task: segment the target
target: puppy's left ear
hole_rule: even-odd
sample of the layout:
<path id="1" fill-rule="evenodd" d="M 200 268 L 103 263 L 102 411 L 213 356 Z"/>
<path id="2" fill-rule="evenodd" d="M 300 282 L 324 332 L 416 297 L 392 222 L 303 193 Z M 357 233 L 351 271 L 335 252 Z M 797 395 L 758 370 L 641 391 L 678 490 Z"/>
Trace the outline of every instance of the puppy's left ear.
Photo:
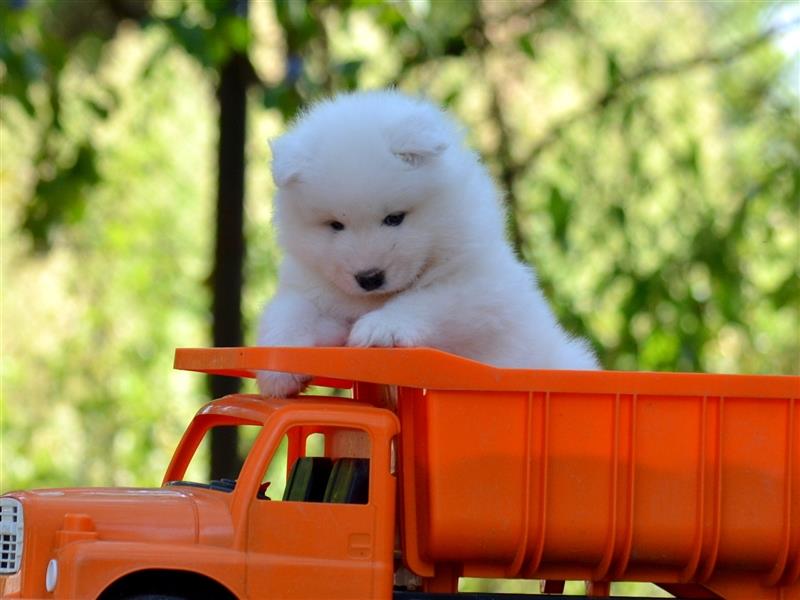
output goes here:
<path id="1" fill-rule="evenodd" d="M 284 187 L 301 180 L 302 173 L 306 160 L 298 145 L 297 141 L 287 134 L 271 141 L 270 146 L 272 153 L 272 173 L 275 184 L 279 187 Z"/>
<path id="2" fill-rule="evenodd" d="M 419 166 L 442 154 L 449 145 L 447 136 L 435 119 L 427 118 L 427 115 L 416 115 L 405 119 L 395 125 L 389 133 L 389 149 L 396 157 L 413 167 Z"/>

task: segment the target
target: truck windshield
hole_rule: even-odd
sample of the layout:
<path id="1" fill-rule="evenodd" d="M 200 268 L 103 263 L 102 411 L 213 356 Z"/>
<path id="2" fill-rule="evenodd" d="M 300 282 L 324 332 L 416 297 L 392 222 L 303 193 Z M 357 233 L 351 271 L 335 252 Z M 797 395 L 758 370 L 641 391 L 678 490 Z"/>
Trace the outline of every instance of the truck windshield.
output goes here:
<path id="1" fill-rule="evenodd" d="M 254 442 L 263 427 L 259 425 L 220 425 L 207 430 L 200 444 L 195 452 L 183 478 L 179 480 L 166 482 L 170 486 L 182 486 L 199 487 L 224 492 L 230 492 L 234 490 L 244 459 L 249 453 Z M 221 464 L 216 467 L 223 470 L 214 478 L 210 478 L 211 464 L 211 443 L 212 435 L 217 435 L 222 439 L 236 439 L 237 451 L 237 460 L 231 464 Z"/>

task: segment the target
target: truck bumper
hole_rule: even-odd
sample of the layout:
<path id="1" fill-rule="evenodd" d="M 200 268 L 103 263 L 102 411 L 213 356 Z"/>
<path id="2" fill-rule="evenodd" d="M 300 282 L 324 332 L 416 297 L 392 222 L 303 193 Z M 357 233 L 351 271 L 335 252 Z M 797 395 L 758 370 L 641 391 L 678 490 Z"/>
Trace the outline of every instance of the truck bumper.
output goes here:
<path id="1" fill-rule="evenodd" d="M 21 573 L 17 573 L 13 575 L 0 576 L 0 597 L 4 600 L 9 599 L 18 599 L 22 598 L 21 593 Z"/>

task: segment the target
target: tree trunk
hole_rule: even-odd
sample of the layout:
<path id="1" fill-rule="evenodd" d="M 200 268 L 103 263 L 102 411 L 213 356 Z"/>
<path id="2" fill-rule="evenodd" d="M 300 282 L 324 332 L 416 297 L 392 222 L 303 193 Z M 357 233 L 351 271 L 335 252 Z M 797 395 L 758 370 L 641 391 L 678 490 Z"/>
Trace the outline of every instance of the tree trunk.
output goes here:
<path id="1" fill-rule="evenodd" d="M 241 54 L 234 54 L 221 69 L 217 93 L 219 112 L 218 175 L 215 248 L 212 281 L 212 329 L 213 345 L 218 347 L 243 345 L 241 306 L 245 244 L 243 229 L 246 119 L 247 57 Z M 237 451 L 238 437 L 235 428 L 217 428 L 212 433 L 210 474 L 212 479 L 235 476 L 242 463 Z M 215 398 L 238 392 L 240 388 L 239 378 L 211 376 L 209 382 L 210 395 Z M 231 0 L 231 8 L 246 17 L 247 0 Z"/>

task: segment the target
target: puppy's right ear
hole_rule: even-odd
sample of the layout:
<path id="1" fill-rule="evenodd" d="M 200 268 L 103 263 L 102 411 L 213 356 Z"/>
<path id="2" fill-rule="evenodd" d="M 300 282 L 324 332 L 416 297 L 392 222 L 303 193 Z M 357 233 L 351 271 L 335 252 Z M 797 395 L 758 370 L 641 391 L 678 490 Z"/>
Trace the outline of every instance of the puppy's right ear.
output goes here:
<path id="1" fill-rule="evenodd" d="M 272 173 L 275 184 L 279 187 L 285 187 L 301 180 L 302 171 L 305 164 L 305 158 L 299 147 L 297 141 L 288 135 L 284 135 L 271 141 L 270 146 L 272 153 Z"/>

